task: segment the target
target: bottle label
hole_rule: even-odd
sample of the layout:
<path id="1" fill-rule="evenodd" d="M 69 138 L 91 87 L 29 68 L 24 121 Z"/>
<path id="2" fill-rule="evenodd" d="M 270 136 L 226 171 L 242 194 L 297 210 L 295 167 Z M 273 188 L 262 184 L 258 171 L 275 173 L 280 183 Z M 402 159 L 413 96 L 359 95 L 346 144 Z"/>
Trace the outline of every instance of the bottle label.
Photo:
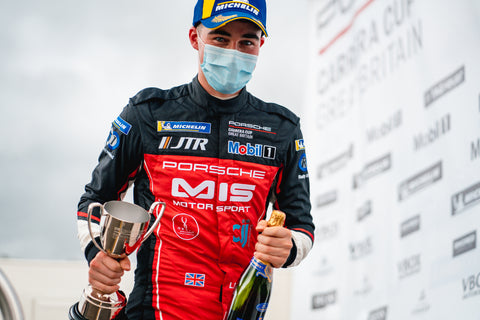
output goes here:
<path id="1" fill-rule="evenodd" d="M 266 311 L 268 307 L 268 303 L 261 303 L 256 306 L 256 310 L 260 312 L 266 312 Z"/>
<path id="2" fill-rule="evenodd" d="M 267 279 L 270 283 L 272 280 L 272 269 L 270 265 L 266 264 L 259 260 L 254 257 L 253 257 L 250 263 L 251 266 L 256 270 L 257 270 L 256 275 L 257 277 L 260 276 Z"/>

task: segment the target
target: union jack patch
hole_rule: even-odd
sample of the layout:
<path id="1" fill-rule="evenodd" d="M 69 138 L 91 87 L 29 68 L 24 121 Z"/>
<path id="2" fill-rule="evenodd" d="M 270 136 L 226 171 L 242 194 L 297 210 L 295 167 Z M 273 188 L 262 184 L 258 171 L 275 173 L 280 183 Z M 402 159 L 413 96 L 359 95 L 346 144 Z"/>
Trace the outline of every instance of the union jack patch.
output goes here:
<path id="1" fill-rule="evenodd" d="M 183 283 L 187 286 L 204 287 L 205 283 L 205 274 L 187 273 L 185 275 L 185 283 Z"/>

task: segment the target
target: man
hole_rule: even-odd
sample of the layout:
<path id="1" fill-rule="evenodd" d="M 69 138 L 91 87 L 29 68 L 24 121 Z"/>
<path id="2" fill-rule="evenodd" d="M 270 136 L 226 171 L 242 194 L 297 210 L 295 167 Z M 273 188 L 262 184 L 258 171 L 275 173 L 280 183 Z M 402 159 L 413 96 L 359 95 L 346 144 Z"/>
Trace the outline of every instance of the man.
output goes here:
<path id="1" fill-rule="evenodd" d="M 128 319 L 186 320 L 191 319 L 223 319 L 230 305 L 235 285 L 253 255 L 277 268 L 297 265 L 312 247 L 314 227 L 310 213 L 309 186 L 303 141 L 298 117 L 283 107 L 257 99 L 246 91 L 245 86 L 250 79 L 266 35 L 266 5 L 264 0 L 225 1 L 199 0 L 195 7 L 193 25 L 189 31 L 189 39 L 193 48 L 198 50 L 199 63 L 198 74 L 191 83 L 167 90 L 148 88 L 135 95 L 113 124 L 105 146 L 78 208 L 79 236 L 89 264 L 89 283 L 100 292 L 109 293 L 116 291 L 123 272 L 130 269 L 128 257 L 117 261 L 100 252 L 91 242 L 86 225 L 86 213 L 89 203 L 121 199 L 128 186 L 134 181 L 134 202 L 147 210 L 154 201 L 165 201 L 167 206 L 159 226 L 138 250 L 134 289 L 128 298 L 127 313 Z M 285 227 L 267 227 L 265 218 L 269 202 L 287 214 Z"/>

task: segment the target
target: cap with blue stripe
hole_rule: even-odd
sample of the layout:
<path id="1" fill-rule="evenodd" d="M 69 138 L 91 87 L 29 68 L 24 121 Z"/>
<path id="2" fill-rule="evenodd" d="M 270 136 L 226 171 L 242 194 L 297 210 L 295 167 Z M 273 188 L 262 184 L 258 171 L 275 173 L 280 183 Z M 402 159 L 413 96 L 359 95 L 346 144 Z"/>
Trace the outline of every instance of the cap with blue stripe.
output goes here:
<path id="1" fill-rule="evenodd" d="M 213 0 L 199 0 L 196 5 L 194 10 L 193 25 L 195 26 L 201 23 L 207 28 L 214 29 L 221 27 L 232 21 L 241 19 L 244 20 L 248 20 L 256 24 L 262 31 L 265 36 L 268 36 L 266 29 L 266 4 L 265 0 L 241 0 L 237 1 Z"/>

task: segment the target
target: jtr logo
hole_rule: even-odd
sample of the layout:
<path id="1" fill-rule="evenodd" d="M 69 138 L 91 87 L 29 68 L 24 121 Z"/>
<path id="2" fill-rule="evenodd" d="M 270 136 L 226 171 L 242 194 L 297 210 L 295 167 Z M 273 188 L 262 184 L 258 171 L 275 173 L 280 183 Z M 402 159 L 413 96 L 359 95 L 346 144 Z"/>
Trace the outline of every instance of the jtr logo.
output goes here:
<path id="1" fill-rule="evenodd" d="M 184 198 L 193 197 L 199 199 L 215 199 L 215 194 L 216 185 L 215 181 L 209 180 L 204 181 L 193 188 L 188 182 L 181 178 L 174 178 L 172 181 L 172 196 L 177 197 L 186 197 Z M 220 183 L 218 186 L 218 201 L 247 202 L 251 200 L 253 196 L 253 192 L 255 189 L 255 185 L 235 183 L 230 185 L 227 183 Z"/>
<path id="2" fill-rule="evenodd" d="M 237 224 L 233 225 L 233 229 L 234 233 L 237 230 L 241 230 L 241 236 L 239 237 L 233 236 L 233 242 L 236 243 L 241 243 L 242 248 L 246 246 L 248 239 L 249 241 L 249 233 L 250 227 L 249 220 L 243 220 L 241 225 Z"/>
<path id="3" fill-rule="evenodd" d="M 180 137 L 177 143 L 173 147 L 172 141 L 179 137 L 163 136 L 158 149 L 172 149 L 197 150 L 199 147 L 201 151 L 206 151 L 206 144 L 208 143 L 208 139 L 204 138 L 184 137 Z"/>

